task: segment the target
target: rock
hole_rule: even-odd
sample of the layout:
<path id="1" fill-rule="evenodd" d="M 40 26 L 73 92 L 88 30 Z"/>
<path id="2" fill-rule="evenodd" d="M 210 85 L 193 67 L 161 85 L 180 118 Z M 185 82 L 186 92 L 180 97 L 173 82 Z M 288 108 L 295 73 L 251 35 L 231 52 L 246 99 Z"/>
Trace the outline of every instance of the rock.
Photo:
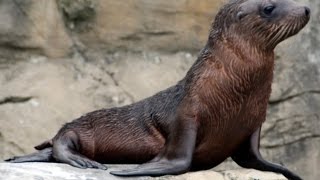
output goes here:
<path id="1" fill-rule="evenodd" d="M 128 1 L 98 0 L 37 0 L 15 1 L 5 0 L 0 2 L 0 16 L 1 20 L 0 33 L 0 45 L 3 45 L 0 55 L 7 57 L 16 56 L 26 53 L 40 54 L 55 58 L 58 57 L 67 57 L 70 53 L 73 46 L 78 46 L 72 41 L 79 41 L 91 50 L 100 51 L 113 52 L 117 50 L 144 51 L 146 50 L 174 52 L 181 50 L 195 51 L 202 47 L 208 36 L 208 30 L 213 16 L 224 0 L 204 0 L 200 2 L 193 0 L 179 0 L 172 2 L 165 2 L 160 0 L 148 1 L 144 0 Z M 22 55 L 18 57 L 24 60 L 25 56 Z M 67 32 L 66 27 L 72 31 Z"/>
<path id="2" fill-rule="evenodd" d="M 86 25 L 86 23 L 90 21 L 95 17 L 96 13 L 96 1 L 90 0 L 59 0 L 58 3 L 64 14 L 68 24 L 69 22 L 69 28 L 79 30 L 86 28 L 89 28 L 86 26 L 80 26 L 82 25 Z"/>
<path id="3" fill-rule="evenodd" d="M 114 74 L 114 78 L 118 83 L 125 91 L 130 93 L 134 101 L 140 100 L 146 97 L 151 96 L 158 91 L 166 88 L 177 83 L 177 81 L 183 78 L 186 72 L 192 64 L 196 58 L 195 56 L 184 58 L 189 53 L 179 52 L 181 53 L 169 54 L 149 53 L 136 54 L 132 54 L 128 56 L 121 55 L 121 60 L 114 61 L 114 63 L 110 63 L 106 68 Z M 160 58 L 161 55 L 161 61 L 159 60 Z"/>
<path id="4" fill-rule="evenodd" d="M 109 170 L 118 170 L 122 169 L 131 168 L 135 165 L 108 165 L 109 169 L 107 171 L 92 169 L 83 169 L 75 168 L 71 166 L 65 164 L 45 163 L 22 163 L 18 164 L 4 163 L 0 163 L 0 179 L 13 180 L 19 179 L 30 180 L 38 179 L 45 180 L 106 180 L 104 179 L 113 180 L 129 179 L 136 180 L 196 180 L 241 180 L 287 180 L 283 176 L 268 172 L 262 172 L 254 170 L 233 170 L 229 171 L 217 172 L 209 170 L 205 171 L 191 172 L 180 175 L 174 176 L 165 176 L 153 178 L 144 176 L 145 177 L 139 177 L 123 178 L 114 176 L 109 174 Z"/>
<path id="5" fill-rule="evenodd" d="M 0 43 L 1 47 L 0 56 L 9 57 L 16 57 L 18 53 L 31 53 L 42 54 L 51 57 L 66 57 L 71 51 L 72 42 L 67 33 L 64 27 L 64 23 L 58 10 L 57 5 L 55 0 L 18 0 L 14 1 L 8 0 L 0 1 Z"/>
<path id="6" fill-rule="evenodd" d="M 79 38 L 81 42 L 85 42 L 86 46 L 93 50 L 112 52 L 118 50 L 141 51 L 149 50 L 156 51 L 176 52 L 181 50 L 196 51 L 203 46 L 208 36 L 209 27 L 213 17 L 217 10 L 222 4 L 224 0 L 204 0 L 200 1 L 194 0 L 177 0 L 173 1 L 153 0 L 118 1 L 108 0 L 97 0 L 95 8 L 96 15 L 92 20 L 86 21 L 89 27 L 84 30 L 83 27 L 79 33 L 75 28 L 75 36 Z"/>

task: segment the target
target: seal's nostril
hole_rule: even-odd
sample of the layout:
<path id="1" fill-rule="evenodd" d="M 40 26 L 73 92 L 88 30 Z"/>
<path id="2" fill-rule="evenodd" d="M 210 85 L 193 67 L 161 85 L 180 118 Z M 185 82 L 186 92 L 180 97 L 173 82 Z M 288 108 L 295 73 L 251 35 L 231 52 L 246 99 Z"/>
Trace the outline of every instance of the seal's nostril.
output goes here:
<path id="1" fill-rule="evenodd" d="M 307 7 L 305 7 L 305 15 L 308 16 L 310 15 L 310 9 Z"/>

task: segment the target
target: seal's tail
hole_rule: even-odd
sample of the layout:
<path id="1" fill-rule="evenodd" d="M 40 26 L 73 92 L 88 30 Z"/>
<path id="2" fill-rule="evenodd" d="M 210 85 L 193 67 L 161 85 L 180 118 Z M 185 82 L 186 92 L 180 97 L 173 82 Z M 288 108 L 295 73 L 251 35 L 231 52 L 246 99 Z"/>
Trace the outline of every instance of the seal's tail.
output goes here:
<path id="1" fill-rule="evenodd" d="M 4 160 L 7 162 L 17 163 L 26 162 L 53 162 L 54 160 L 53 156 L 52 155 L 52 147 L 48 147 L 48 148 L 43 149 L 37 152 L 23 156 L 17 156 Z"/>

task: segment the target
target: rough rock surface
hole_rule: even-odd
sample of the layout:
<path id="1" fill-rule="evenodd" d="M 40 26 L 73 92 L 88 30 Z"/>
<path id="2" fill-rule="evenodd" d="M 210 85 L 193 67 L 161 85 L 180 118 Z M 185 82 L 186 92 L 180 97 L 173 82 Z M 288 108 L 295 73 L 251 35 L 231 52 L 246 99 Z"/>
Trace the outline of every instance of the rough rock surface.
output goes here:
<path id="1" fill-rule="evenodd" d="M 82 9 L 85 9 L 85 4 L 87 4 L 87 11 L 76 11 L 75 7 L 72 15 L 80 14 L 79 16 L 90 12 L 90 6 L 95 8 L 95 17 L 79 22 L 69 21 L 68 26 L 86 47 L 90 47 L 91 49 L 112 51 L 119 50 L 142 51 L 140 50 L 166 51 L 175 52 L 182 49 L 187 50 L 198 50 L 207 38 L 209 23 L 217 10 L 221 5 L 224 0 L 177 0 L 173 1 L 153 0 L 118 1 L 110 0 L 99 0 L 97 1 L 81 0 Z M 68 1 L 71 3 L 75 0 L 60 0 L 60 4 L 64 1 Z"/>
<path id="2" fill-rule="evenodd" d="M 28 180 L 33 180 L 37 179 L 46 180 L 110 180 L 119 180 L 123 179 L 136 180 L 200 180 L 267 180 L 287 180 L 281 175 L 271 173 L 252 170 L 233 170 L 227 171 L 217 172 L 210 170 L 206 171 L 185 173 L 185 174 L 174 176 L 164 176 L 155 178 L 147 177 L 139 177 L 123 178 L 114 176 L 109 174 L 109 170 L 118 170 L 122 169 L 131 168 L 135 165 L 108 165 L 109 169 L 106 171 L 91 169 L 81 169 L 72 167 L 68 165 L 63 164 L 47 163 L 24 163 L 20 164 L 0 163 L 0 180 L 15 180 L 19 179 Z"/>
<path id="3" fill-rule="evenodd" d="M 125 105 L 137 101 L 169 86 L 180 80 L 196 58 L 195 50 L 199 50 L 203 46 L 212 17 L 223 1 L 207 0 L 200 1 L 192 0 L 179 0 L 170 2 L 141 0 L 130 1 L 96 0 L 2 0 L 0 4 L 0 152 L 0 160 L 8 157 L 33 152 L 32 146 L 52 137 L 63 124 L 85 113 L 99 108 Z M 306 179 L 318 179 L 320 175 L 320 102 L 320 11 L 320 0 L 302 0 L 311 7 L 312 17 L 310 22 L 303 31 L 277 48 L 277 58 L 274 81 L 267 120 L 263 126 L 261 145 L 263 155 L 269 160 L 286 166 Z M 222 170 L 237 167 L 229 160 L 215 169 Z M 185 52 L 176 53 L 177 49 Z"/>
<path id="4" fill-rule="evenodd" d="M 60 14 L 55 0 L 4 0 L 0 2 L 0 56 L 9 57 L 13 57 L 17 56 L 16 53 L 23 54 L 34 53 L 43 54 L 50 57 L 60 57 L 68 55 L 71 51 L 72 42 L 65 29 L 61 14 Z"/>
<path id="5" fill-rule="evenodd" d="M 5 45 L 5 55 L 11 54 L 12 51 L 6 52 L 15 48 L 20 48 L 20 51 L 28 50 L 29 52 L 40 53 L 53 57 L 57 57 L 66 56 L 70 51 L 72 41 L 77 41 L 85 48 L 98 51 L 109 51 L 121 50 L 140 51 L 145 50 L 166 51 L 175 52 L 181 50 L 198 50 L 203 44 L 207 37 L 208 31 L 212 17 L 224 0 L 204 0 L 200 1 L 194 0 L 182 0 L 170 1 L 155 0 L 151 1 L 145 0 L 125 1 L 103 0 L 16 0 L 4 0 L 0 2 L 0 44 Z"/>

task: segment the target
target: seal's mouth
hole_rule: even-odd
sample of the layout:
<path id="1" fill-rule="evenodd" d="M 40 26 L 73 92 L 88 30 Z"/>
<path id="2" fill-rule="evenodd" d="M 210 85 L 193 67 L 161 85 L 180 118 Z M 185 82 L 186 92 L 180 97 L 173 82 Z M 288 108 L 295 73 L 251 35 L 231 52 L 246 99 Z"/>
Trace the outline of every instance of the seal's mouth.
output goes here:
<path id="1" fill-rule="evenodd" d="M 300 30 L 304 28 L 309 21 L 310 17 L 310 9 L 307 7 L 301 7 L 296 9 L 286 17 L 278 24 L 274 24 L 271 28 L 273 33 L 270 34 L 267 38 L 268 46 L 271 47 L 275 47 L 277 44 L 290 37 L 297 34 Z"/>

